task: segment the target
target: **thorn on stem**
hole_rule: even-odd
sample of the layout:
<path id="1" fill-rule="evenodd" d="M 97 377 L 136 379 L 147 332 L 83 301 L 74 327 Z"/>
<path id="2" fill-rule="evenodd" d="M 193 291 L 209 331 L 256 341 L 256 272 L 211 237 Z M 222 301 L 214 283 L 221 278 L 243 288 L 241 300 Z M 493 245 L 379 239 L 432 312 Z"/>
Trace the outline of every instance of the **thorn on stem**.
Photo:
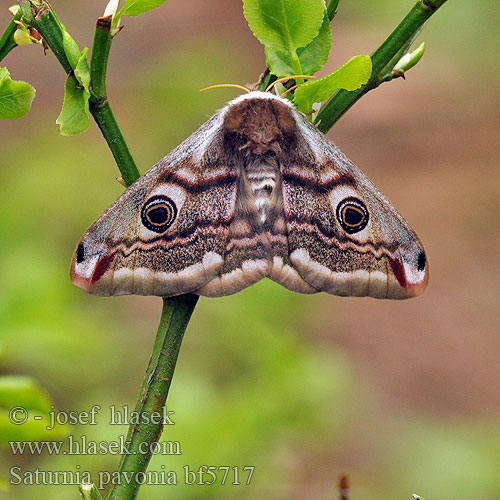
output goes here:
<path id="1" fill-rule="evenodd" d="M 340 477 L 339 484 L 340 496 L 340 500 L 349 500 L 350 492 L 350 488 L 348 476 L 344 474 Z"/>
<path id="2" fill-rule="evenodd" d="M 124 30 L 124 25 L 121 25 L 111 30 L 111 36 L 113 37 L 117 35 L 123 28 Z"/>
<path id="3" fill-rule="evenodd" d="M 404 79 L 404 80 L 406 79 L 404 71 L 397 69 L 393 69 L 392 72 L 393 78 L 398 78 L 400 77 Z"/>

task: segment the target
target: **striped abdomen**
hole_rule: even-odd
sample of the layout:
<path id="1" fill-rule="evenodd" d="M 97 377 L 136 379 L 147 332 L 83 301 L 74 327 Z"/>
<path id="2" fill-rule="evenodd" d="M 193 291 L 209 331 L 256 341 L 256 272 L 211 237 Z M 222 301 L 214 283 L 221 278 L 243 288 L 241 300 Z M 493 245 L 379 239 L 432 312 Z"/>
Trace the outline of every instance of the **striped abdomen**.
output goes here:
<path id="1" fill-rule="evenodd" d="M 255 205 L 259 214 L 260 220 L 263 224 L 265 222 L 269 212 L 269 208 L 274 191 L 278 182 L 278 177 L 280 174 L 277 162 L 264 163 L 256 162 L 247 165 L 246 170 L 247 177 Z"/>

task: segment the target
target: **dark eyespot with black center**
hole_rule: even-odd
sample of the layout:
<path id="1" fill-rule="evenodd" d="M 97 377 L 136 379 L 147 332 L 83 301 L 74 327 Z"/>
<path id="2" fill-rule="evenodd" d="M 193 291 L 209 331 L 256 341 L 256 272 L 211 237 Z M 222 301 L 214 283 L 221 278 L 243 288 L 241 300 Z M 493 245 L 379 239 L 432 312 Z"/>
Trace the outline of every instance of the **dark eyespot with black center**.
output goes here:
<path id="1" fill-rule="evenodd" d="M 352 234 L 360 231 L 365 228 L 368 222 L 369 218 L 368 210 L 362 201 L 354 197 L 350 197 L 341 201 L 337 207 L 336 215 L 339 222 L 342 227 L 347 233 Z"/>
<path id="2" fill-rule="evenodd" d="M 419 253 L 417 260 L 417 265 L 418 271 L 422 271 L 425 269 L 426 263 L 426 257 L 425 253 L 421 250 Z"/>
<path id="3" fill-rule="evenodd" d="M 148 200 L 143 206 L 141 214 L 141 220 L 144 226 L 154 232 L 161 233 L 167 230 L 174 221 L 177 215 L 177 209 L 175 203 L 171 199 L 166 196 L 157 196 Z"/>
<path id="4" fill-rule="evenodd" d="M 78 264 L 84 261 L 85 257 L 85 249 L 83 243 L 80 243 L 78 246 L 76 254 L 76 263 L 78 263 Z"/>

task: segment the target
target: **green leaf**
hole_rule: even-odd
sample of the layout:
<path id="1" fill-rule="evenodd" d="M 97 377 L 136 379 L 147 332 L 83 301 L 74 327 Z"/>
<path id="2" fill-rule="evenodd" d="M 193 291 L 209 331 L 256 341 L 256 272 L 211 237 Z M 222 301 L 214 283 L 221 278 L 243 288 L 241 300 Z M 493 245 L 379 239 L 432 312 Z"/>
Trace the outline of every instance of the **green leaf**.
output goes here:
<path id="1" fill-rule="evenodd" d="M 42 388 L 38 384 L 34 379 L 28 376 L 10 376 L 6 375 L 0 377 L 0 408 L 10 409 L 15 406 L 22 406 L 28 410 L 37 410 L 45 414 L 50 411 L 51 400 L 47 392 Z"/>
<path id="2" fill-rule="evenodd" d="M 25 115 L 30 111 L 31 105 L 36 93 L 35 89 L 27 83 L 22 81 L 15 81 L 11 80 L 9 71 L 5 68 L 0 68 L 0 119 L 16 119 Z"/>
<path id="3" fill-rule="evenodd" d="M 89 100 L 90 94 L 88 90 L 79 84 L 76 78 L 70 75 L 66 80 L 64 101 L 62 110 L 56 122 L 60 127 L 60 133 L 63 135 L 75 135 L 87 130 L 90 124 L 89 111 Z"/>
<path id="4" fill-rule="evenodd" d="M 79 61 L 82 54 L 76 42 L 72 36 L 64 29 L 62 33 L 63 35 L 63 45 L 65 53 L 72 68 L 75 69 Z"/>
<path id="5" fill-rule="evenodd" d="M 313 103 L 318 103 L 327 100 L 339 89 L 345 89 L 350 91 L 355 90 L 367 83 L 371 75 L 372 67 L 371 58 L 368 56 L 355 56 L 348 61 L 334 72 L 320 79 L 308 82 L 299 87 L 295 92 L 295 97 L 294 102 L 300 110 L 306 113 L 311 113 Z"/>
<path id="6" fill-rule="evenodd" d="M 251 30 L 263 45 L 276 51 L 288 53 L 294 58 L 297 49 L 308 45 L 317 36 L 323 21 L 325 10 L 324 0 L 243 0 L 244 8 L 244 14 Z"/>
<path id="7" fill-rule="evenodd" d="M 406 53 L 398 62 L 394 67 L 393 70 L 400 71 L 404 73 L 413 67 L 419 62 L 423 55 L 425 51 L 425 42 L 422 42 L 414 51 Z"/>
<path id="8" fill-rule="evenodd" d="M 94 484 L 85 484 L 80 485 L 79 488 L 81 495 L 84 500 L 102 500 L 102 496 L 97 488 Z"/>
<path id="9" fill-rule="evenodd" d="M 20 425 L 12 422 L 9 411 L 0 408 L 0 443 L 5 444 L 11 441 L 32 441 L 53 440 L 63 438 L 69 434 L 70 428 L 68 424 L 61 425 L 56 422 L 53 424 L 51 415 L 48 413 L 44 413 L 33 410 L 28 411 L 28 420 Z"/>
<path id="10" fill-rule="evenodd" d="M 27 24 L 31 24 L 34 19 L 32 9 L 31 11 L 31 6 L 30 2 L 26 0 L 27 1 L 24 1 L 20 2 L 20 6 L 22 13 L 23 21 Z"/>
<path id="11" fill-rule="evenodd" d="M 50 413 L 54 408 L 48 394 L 33 378 L 26 376 L 1 376 L 0 381 L 0 443 L 11 441 L 54 439 L 68 435 L 69 425 L 54 425 L 51 430 L 52 424 Z"/>
<path id="12" fill-rule="evenodd" d="M 332 41 L 332 36 L 330 24 L 327 15 L 325 15 L 318 35 L 305 47 L 297 49 L 297 53 L 301 64 L 303 74 L 312 75 L 321 69 L 328 59 Z M 292 60 L 290 54 L 286 52 L 280 52 L 266 46 L 266 62 L 272 74 L 280 77 L 287 76 L 291 76 L 295 74 Z"/>
<path id="13" fill-rule="evenodd" d="M 66 55 L 75 74 L 68 76 L 65 86 L 65 94 L 62 111 L 56 121 L 60 126 L 60 133 L 63 135 L 75 135 L 87 130 L 90 124 L 89 111 L 89 100 L 90 94 L 89 90 L 90 80 L 90 71 L 87 59 L 88 47 L 81 52 L 76 42 L 70 34 L 65 30 L 63 30 L 63 43 Z"/>
<path id="14" fill-rule="evenodd" d="M 156 8 L 162 5 L 166 0 L 126 0 L 124 5 L 117 15 L 117 19 L 123 15 L 133 16 L 137 16 L 143 13 Z"/>
<path id="15" fill-rule="evenodd" d="M 91 76 L 90 74 L 90 70 L 87 59 L 88 47 L 85 47 L 78 61 L 74 70 L 76 78 L 83 87 L 87 90 L 89 89 Z"/>

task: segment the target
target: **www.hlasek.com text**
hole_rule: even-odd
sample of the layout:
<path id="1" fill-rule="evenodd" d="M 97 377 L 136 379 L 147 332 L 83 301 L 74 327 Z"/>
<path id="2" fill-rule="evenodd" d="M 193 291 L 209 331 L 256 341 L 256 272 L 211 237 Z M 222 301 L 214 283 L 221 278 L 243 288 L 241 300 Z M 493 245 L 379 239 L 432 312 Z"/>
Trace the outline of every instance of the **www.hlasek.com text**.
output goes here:
<path id="1" fill-rule="evenodd" d="M 137 454 L 146 455 L 182 455 L 181 443 L 178 441 L 163 441 L 150 443 L 146 441 L 139 442 L 136 448 L 132 449 L 130 442 L 127 442 L 124 435 L 118 436 L 117 441 L 98 441 L 88 440 L 86 435 L 76 438 L 70 434 L 66 441 L 10 441 L 9 444 L 12 455 L 40 455 L 44 453 L 51 455 L 133 455 Z"/>

